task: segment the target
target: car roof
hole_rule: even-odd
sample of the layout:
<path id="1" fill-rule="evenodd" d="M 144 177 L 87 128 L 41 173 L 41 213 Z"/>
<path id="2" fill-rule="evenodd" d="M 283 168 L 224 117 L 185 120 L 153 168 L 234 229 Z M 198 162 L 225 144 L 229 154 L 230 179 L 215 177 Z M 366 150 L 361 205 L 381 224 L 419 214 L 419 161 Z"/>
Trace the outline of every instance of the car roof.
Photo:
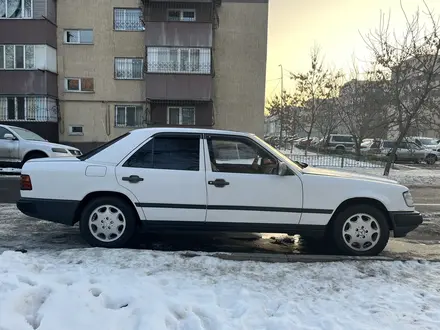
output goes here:
<path id="1" fill-rule="evenodd" d="M 153 135 L 159 133 L 189 133 L 210 134 L 228 134 L 248 136 L 249 135 L 253 135 L 252 133 L 236 131 L 231 130 L 211 129 L 196 128 L 180 127 L 150 127 L 148 128 L 141 128 L 130 131 L 131 134 L 140 134 L 145 135 L 143 134 Z"/>

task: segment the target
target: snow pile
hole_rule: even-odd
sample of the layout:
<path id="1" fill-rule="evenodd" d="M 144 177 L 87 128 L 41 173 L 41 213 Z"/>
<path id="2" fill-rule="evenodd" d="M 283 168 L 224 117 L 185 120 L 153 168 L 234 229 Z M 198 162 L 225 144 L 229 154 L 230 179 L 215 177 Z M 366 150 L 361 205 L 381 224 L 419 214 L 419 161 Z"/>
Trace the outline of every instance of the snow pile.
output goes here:
<path id="1" fill-rule="evenodd" d="M 440 170 L 414 169 L 392 169 L 388 177 L 390 179 L 398 181 L 401 184 L 411 186 L 440 186 Z M 359 173 L 359 174 L 377 176 L 383 178 L 383 168 L 361 168 L 351 167 L 353 168 L 336 169 L 345 171 Z"/>
<path id="2" fill-rule="evenodd" d="M 440 329 L 440 264 L 409 262 L 362 262 L 315 264 L 273 264 L 225 261 L 206 256 L 190 258 L 174 253 L 143 251 L 86 249 L 47 254 L 4 252 L 0 257 L 0 330 L 69 330 L 102 329 L 109 330 L 160 329 L 278 329 Z"/>

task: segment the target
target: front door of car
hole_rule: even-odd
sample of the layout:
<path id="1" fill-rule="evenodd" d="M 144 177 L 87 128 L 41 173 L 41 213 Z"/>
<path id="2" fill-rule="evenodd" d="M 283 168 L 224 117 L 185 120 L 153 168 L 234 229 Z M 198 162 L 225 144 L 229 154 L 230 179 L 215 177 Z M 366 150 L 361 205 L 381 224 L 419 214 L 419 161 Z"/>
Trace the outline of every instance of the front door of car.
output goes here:
<path id="1" fill-rule="evenodd" d="M 132 192 L 139 201 L 138 206 L 142 207 L 147 220 L 156 221 L 175 221 L 204 222 L 206 218 L 206 195 L 204 154 L 203 143 L 200 134 L 192 134 L 166 135 L 160 134 L 149 140 L 123 160 L 116 168 L 116 176 L 119 184 Z"/>
<path id="2" fill-rule="evenodd" d="M 12 134 L 9 130 L 5 129 L 7 128 L 0 127 L 0 162 L 18 162 L 19 146 L 19 140 L 16 139 L 14 140 L 9 139 L 5 138 L 5 134 L 13 135 Z"/>
<path id="3" fill-rule="evenodd" d="M 277 168 L 278 160 L 255 142 L 247 137 L 219 135 L 206 136 L 205 148 L 208 150 L 206 160 L 206 186 L 208 197 L 207 223 L 228 223 L 228 225 L 253 224 L 294 225 L 300 222 L 303 200 L 302 183 L 298 176 L 291 170 L 284 176 L 277 175 Z"/>

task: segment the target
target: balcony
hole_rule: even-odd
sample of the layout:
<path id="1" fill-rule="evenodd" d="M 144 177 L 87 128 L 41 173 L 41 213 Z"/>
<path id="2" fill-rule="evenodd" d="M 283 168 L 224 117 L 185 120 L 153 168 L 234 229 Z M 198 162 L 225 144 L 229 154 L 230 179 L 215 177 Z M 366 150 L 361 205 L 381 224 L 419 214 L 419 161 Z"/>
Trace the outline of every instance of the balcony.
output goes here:
<path id="1" fill-rule="evenodd" d="M 173 22 L 146 22 L 145 45 L 148 46 L 163 46 L 186 47 L 212 47 L 212 23 L 185 22 L 187 23 Z"/>
<path id="2" fill-rule="evenodd" d="M 54 48 L 57 47 L 56 25 L 44 19 L 0 19 L 0 40 L 2 44 L 46 44 Z"/>
<path id="3" fill-rule="evenodd" d="M 1 94 L 7 94 L 16 95 L 20 94 L 25 95 L 48 95 L 56 97 L 58 95 L 57 80 L 57 75 L 48 71 L 20 70 L 0 70 L 0 88 Z"/>
<path id="4" fill-rule="evenodd" d="M 211 75 L 172 74 L 146 74 L 146 98 L 152 100 L 183 100 L 206 101 L 210 101 L 212 98 L 212 79 Z"/>

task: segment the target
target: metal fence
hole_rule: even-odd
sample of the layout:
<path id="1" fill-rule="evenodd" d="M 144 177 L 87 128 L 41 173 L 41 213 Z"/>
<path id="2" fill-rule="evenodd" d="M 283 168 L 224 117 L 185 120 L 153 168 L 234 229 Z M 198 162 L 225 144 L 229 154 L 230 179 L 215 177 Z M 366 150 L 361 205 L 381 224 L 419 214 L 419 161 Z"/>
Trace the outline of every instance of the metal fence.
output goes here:
<path id="1" fill-rule="evenodd" d="M 356 160 L 354 156 L 353 157 L 346 155 L 339 155 L 317 154 L 306 155 L 298 154 L 286 154 L 286 156 L 295 161 L 306 163 L 312 166 L 317 167 L 324 167 L 347 168 L 384 168 L 386 163 L 382 160 L 380 160 L 363 157 L 362 156 L 360 160 Z"/>

